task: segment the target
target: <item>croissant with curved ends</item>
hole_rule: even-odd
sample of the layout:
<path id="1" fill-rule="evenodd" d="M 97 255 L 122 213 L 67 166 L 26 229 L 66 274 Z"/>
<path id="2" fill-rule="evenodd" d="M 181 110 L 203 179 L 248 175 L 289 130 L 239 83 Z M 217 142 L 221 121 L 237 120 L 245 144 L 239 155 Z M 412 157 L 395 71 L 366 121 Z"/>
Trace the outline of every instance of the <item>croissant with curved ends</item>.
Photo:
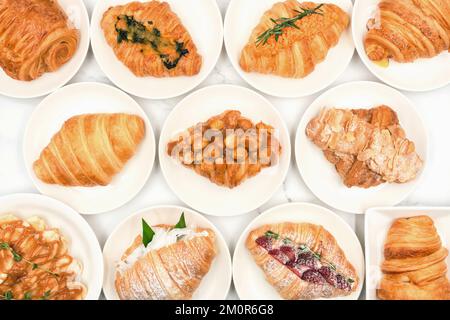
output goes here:
<path id="1" fill-rule="evenodd" d="M 207 274 L 216 255 L 215 234 L 211 229 L 197 228 L 190 229 L 191 233 L 179 238 L 174 243 L 153 248 L 149 247 L 144 248 L 142 244 L 142 237 L 138 236 L 132 245 L 124 254 L 116 272 L 115 287 L 121 300 L 186 300 L 191 299 L 195 291 L 199 286 L 203 278 Z M 161 225 L 156 227 L 156 232 L 170 232 L 173 226 Z"/>
<path id="2" fill-rule="evenodd" d="M 109 184 L 115 175 L 121 171 L 126 163 L 135 153 L 145 134 L 145 124 L 143 119 L 136 115 L 122 114 L 86 114 L 72 117 L 64 123 L 60 131 L 53 136 L 50 143 L 41 153 L 40 158 L 33 164 L 33 169 L 37 177 L 42 181 L 49 184 L 56 184 L 64 186 L 79 186 L 90 187 L 99 185 L 104 186 Z"/>
<path id="3" fill-rule="evenodd" d="M 287 223 L 282 223 L 263 226 L 251 231 L 246 241 L 246 245 L 258 266 L 263 270 L 266 279 L 279 293 L 285 299 L 291 300 L 325 298 L 330 298 L 350 295 L 358 286 L 359 280 L 358 275 L 333 236 L 321 226 L 307 223 Z"/>
<path id="4" fill-rule="evenodd" d="M 349 24 L 349 17 L 341 8 L 332 4 L 319 5 L 311 2 L 299 2 L 295 0 L 290 0 L 277 3 L 263 15 L 259 24 L 253 31 L 247 44 L 242 51 L 240 59 L 240 66 L 246 72 L 253 72 L 276 75 L 291 78 L 301 78 L 305 77 L 314 71 L 316 65 L 323 61 L 326 57 L 330 48 L 334 47 L 338 42 L 341 35 L 347 28 Z M 316 13 L 308 15 L 294 22 L 295 27 L 289 26 L 281 28 L 282 34 L 275 34 L 263 40 L 263 35 L 273 28 L 277 28 L 275 23 L 279 23 L 288 18 L 293 18 L 299 15 L 300 10 L 312 10 L 316 8 Z"/>
<path id="5" fill-rule="evenodd" d="M 368 31 L 365 37 L 364 42 L 365 50 L 370 60 L 377 62 L 384 66 L 391 58 L 397 62 L 403 63 L 412 62 L 417 59 L 422 58 L 431 58 L 446 50 L 450 50 L 450 0 L 382 0 L 379 4 L 379 9 L 375 17 L 369 20 L 368 25 Z"/>
<path id="6" fill-rule="evenodd" d="M 447 278 L 447 266 L 445 260 L 448 255 L 448 250 L 442 246 L 441 241 L 432 219 L 426 215 L 407 218 L 401 218 L 394 221 L 388 233 L 384 249 L 385 260 L 381 266 L 383 277 L 377 290 L 377 295 L 380 299 L 389 300 L 450 300 L 450 284 Z"/>
<path id="7" fill-rule="evenodd" d="M 107 42 L 113 49 L 118 59 L 130 69 L 136 76 L 141 77 L 149 76 L 158 77 L 193 76 L 199 73 L 202 65 L 202 57 L 198 52 L 192 38 L 178 17 L 171 9 L 168 3 L 156 1 L 142 2 L 132 2 L 125 5 L 111 7 L 104 13 L 101 24 Z"/>
<path id="8" fill-rule="evenodd" d="M 0 5 L 0 66 L 9 76 L 17 80 L 28 81 L 35 80 L 45 73 L 56 71 L 73 57 L 78 47 L 80 33 L 70 23 L 66 15 L 55 0 L 1 0 Z"/>

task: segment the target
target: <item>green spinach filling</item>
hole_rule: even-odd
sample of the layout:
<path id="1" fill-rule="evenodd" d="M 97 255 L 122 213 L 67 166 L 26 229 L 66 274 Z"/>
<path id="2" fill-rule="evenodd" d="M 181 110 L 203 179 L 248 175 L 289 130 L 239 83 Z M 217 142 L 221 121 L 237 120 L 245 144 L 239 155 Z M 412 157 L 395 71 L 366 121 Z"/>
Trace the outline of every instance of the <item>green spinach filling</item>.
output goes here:
<path id="1" fill-rule="evenodd" d="M 123 41 L 137 44 L 141 44 L 150 48 L 153 52 L 159 56 L 165 67 L 169 70 L 175 68 L 178 64 L 181 58 L 185 56 L 189 53 L 189 50 L 185 48 L 185 43 L 163 37 L 159 29 L 155 27 L 153 21 L 148 21 L 144 23 L 135 20 L 133 16 L 123 15 L 118 15 L 115 27 L 117 34 L 117 41 L 120 45 Z M 141 49 L 141 53 L 145 53 L 145 49 Z"/>

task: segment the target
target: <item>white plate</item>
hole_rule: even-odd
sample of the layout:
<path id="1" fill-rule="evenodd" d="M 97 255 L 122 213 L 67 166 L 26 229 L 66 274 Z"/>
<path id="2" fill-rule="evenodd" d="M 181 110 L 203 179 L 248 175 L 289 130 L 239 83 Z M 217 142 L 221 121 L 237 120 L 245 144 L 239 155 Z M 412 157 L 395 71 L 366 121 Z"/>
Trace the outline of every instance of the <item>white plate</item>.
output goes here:
<path id="1" fill-rule="evenodd" d="M 387 234 L 394 220 L 401 218 L 423 215 L 427 215 L 432 219 L 439 234 L 444 247 L 449 248 L 450 242 L 450 207 L 380 207 L 367 210 L 365 220 L 365 241 L 366 263 L 366 300 L 377 300 L 376 289 L 382 277 L 380 266 L 384 260 L 384 245 Z M 450 257 L 446 257 L 447 265 L 450 265 Z M 450 279 L 450 268 L 446 273 Z"/>
<path id="2" fill-rule="evenodd" d="M 25 162 L 28 173 L 37 189 L 43 194 L 53 197 L 70 205 L 79 212 L 85 214 L 96 214 L 116 209 L 131 200 L 144 186 L 153 168 L 156 150 L 155 139 L 153 129 L 146 115 L 139 105 L 128 95 L 113 87 L 98 83 L 79 83 L 64 87 L 45 98 L 33 113 L 26 128 L 23 145 L 23 150 Z M 37 178 L 32 168 L 34 162 L 39 158 L 40 154 L 50 141 L 53 135 L 59 131 L 66 120 L 73 116 L 88 113 L 122 113 L 135 114 L 144 119 L 146 126 L 146 134 L 135 156 L 131 158 L 121 172 L 115 176 L 111 184 L 104 187 L 69 187 L 47 184 Z"/>
<path id="3" fill-rule="evenodd" d="M 368 58 L 364 48 L 363 40 L 367 32 L 367 23 L 370 18 L 373 18 L 376 13 L 377 7 L 380 0 L 356 0 L 353 12 L 353 19 L 352 30 L 356 48 L 361 59 L 371 72 L 382 81 L 392 86 L 402 90 L 422 92 L 437 89 L 450 83 L 450 53 L 445 51 L 438 56 L 430 59 L 419 59 L 411 63 L 397 63 L 391 59 L 388 69 L 381 67 L 375 64 Z"/>
<path id="4" fill-rule="evenodd" d="M 231 0 L 225 18 L 225 27 L 224 32 L 226 49 L 233 66 L 243 79 L 256 89 L 267 94 L 274 96 L 288 98 L 295 98 L 313 94 L 331 85 L 345 70 L 349 64 L 354 52 L 354 46 L 350 26 L 342 35 L 337 46 L 331 48 L 325 61 L 317 65 L 315 71 L 303 79 L 293 79 L 285 78 L 273 75 L 267 75 L 256 73 L 247 73 L 242 70 L 239 64 L 241 52 L 247 43 L 253 30 L 258 24 L 263 14 L 272 7 L 272 5 L 281 0 Z M 350 15 L 352 11 L 352 2 L 349 0 L 328 0 L 325 2 L 335 4 L 339 6 Z"/>
<path id="5" fill-rule="evenodd" d="M 79 30 L 81 35 L 79 45 L 75 54 L 72 59 L 55 72 L 46 73 L 39 78 L 31 82 L 15 80 L 11 78 L 0 68 L 0 94 L 16 98 L 32 98 L 42 96 L 50 93 L 66 84 L 78 71 L 81 67 L 86 57 L 89 47 L 89 16 L 83 1 L 81 0 L 58 0 L 58 2 L 63 9 L 74 26 Z"/>
<path id="6" fill-rule="evenodd" d="M 115 275 L 117 262 L 119 262 L 123 254 L 132 243 L 137 235 L 141 234 L 142 230 L 142 217 L 151 225 L 166 224 L 175 225 L 184 211 L 185 219 L 188 226 L 202 227 L 212 229 L 216 235 L 216 244 L 218 253 L 213 262 L 209 271 L 202 280 L 200 285 L 193 295 L 193 300 L 224 300 L 227 296 L 230 288 L 232 275 L 231 258 L 229 250 L 225 241 L 219 230 L 208 220 L 201 215 L 190 209 L 176 206 L 159 206 L 144 209 L 132 215 L 123 221 L 111 234 L 105 244 L 103 252 L 105 267 L 105 274 L 103 288 L 104 294 L 108 300 L 118 300 L 119 298 L 115 289 Z"/>
<path id="7" fill-rule="evenodd" d="M 341 108 L 372 108 L 384 104 L 389 106 L 398 114 L 401 125 L 406 132 L 407 137 L 415 143 L 416 150 L 424 162 L 425 167 L 427 163 L 428 145 L 427 134 L 422 121 L 412 104 L 404 95 L 394 89 L 378 83 L 361 81 L 363 82 L 351 82 L 332 88 L 317 98 L 304 114 L 297 131 L 295 144 L 296 162 L 305 183 L 320 200 L 337 209 L 348 212 L 361 214 L 369 207 L 384 205 L 396 205 L 405 199 L 417 186 L 423 169 L 413 181 L 405 184 L 385 184 L 368 189 L 356 188 L 347 188 L 343 183 L 334 166 L 327 161 L 322 151 L 309 140 L 304 132 L 310 120 L 317 116 L 322 108 L 336 107 Z"/>
<path id="8" fill-rule="evenodd" d="M 190 77 L 169 77 L 165 78 L 145 77 L 137 77 L 117 58 L 112 49 L 107 43 L 100 25 L 104 12 L 112 6 L 127 4 L 132 0 L 99 0 L 93 12 L 91 23 L 91 35 L 93 51 L 97 61 L 103 71 L 114 84 L 131 94 L 144 98 L 153 99 L 165 99 L 174 97 L 184 94 L 198 86 L 208 76 L 215 66 L 221 53 L 223 42 L 223 23 L 221 14 L 215 0 L 197 0 L 193 7 L 192 2 L 183 0 L 166 0 L 170 5 L 173 11 L 177 14 L 188 31 L 197 47 L 199 53 L 204 58 L 200 74 Z"/>
<path id="9" fill-rule="evenodd" d="M 61 202 L 45 196 L 34 194 L 14 194 L 0 198 L 0 216 L 11 214 L 21 219 L 27 219 L 33 216 L 37 216 L 43 219 L 48 227 L 58 228 L 68 243 L 69 254 L 80 262 L 83 268 L 80 280 L 87 288 L 86 300 L 97 300 L 101 292 L 103 275 L 104 269 L 101 249 L 97 239 L 93 231 L 87 222 L 74 210 Z"/>
<path id="10" fill-rule="evenodd" d="M 259 207 L 269 200 L 282 184 L 286 176 L 290 163 L 291 146 L 288 130 L 278 111 L 263 97 L 255 92 L 245 88 L 231 85 L 218 85 L 204 88 L 189 95 L 176 106 L 166 120 L 161 133 L 159 148 L 159 157 L 162 172 L 167 182 L 175 194 L 184 202 L 196 210 L 210 215 L 221 216 L 230 216 L 247 213 Z M 204 121 L 229 109 L 238 110 L 255 123 L 262 121 L 278 129 L 279 139 L 283 152 L 277 165 L 270 168 L 263 169 L 259 174 L 245 181 L 240 185 L 233 189 L 218 186 L 196 173 L 191 169 L 186 168 L 175 160 L 168 156 L 166 150 L 168 142 L 175 138 L 177 134 L 198 123 Z"/>
<path id="11" fill-rule="evenodd" d="M 266 224 L 270 224 L 286 222 L 302 223 L 303 222 L 316 224 L 322 226 L 333 235 L 344 252 L 348 260 L 354 267 L 359 277 L 360 281 L 357 290 L 347 297 L 340 297 L 335 299 L 357 300 L 362 290 L 364 279 L 364 257 L 361 245 L 356 235 L 349 225 L 341 218 L 330 210 L 313 204 L 305 203 L 289 203 L 272 208 L 258 216 L 249 224 L 240 237 L 237 243 L 233 258 L 233 276 L 235 288 L 240 299 L 247 300 L 277 300 L 282 299 L 276 290 L 265 279 L 264 273 L 257 265 L 245 245 L 248 234 L 253 230 Z"/>

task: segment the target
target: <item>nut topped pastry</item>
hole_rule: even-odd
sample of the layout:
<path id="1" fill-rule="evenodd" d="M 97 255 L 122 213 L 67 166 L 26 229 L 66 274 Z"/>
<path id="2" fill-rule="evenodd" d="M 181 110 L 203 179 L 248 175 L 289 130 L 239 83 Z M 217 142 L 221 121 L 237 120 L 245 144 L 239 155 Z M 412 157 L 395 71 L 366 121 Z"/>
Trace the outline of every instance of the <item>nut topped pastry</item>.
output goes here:
<path id="1" fill-rule="evenodd" d="M 136 76 L 141 77 L 149 76 L 158 77 L 192 76 L 199 73 L 202 65 L 202 58 L 188 31 L 183 25 L 179 18 L 171 9 L 167 2 L 151 1 L 147 2 L 134 2 L 109 8 L 104 14 L 101 24 L 107 42 L 113 49 L 118 59 L 132 71 Z"/>
<path id="2" fill-rule="evenodd" d="M 274 4 L 272 8 L 265 13 L 251 34 L 248 44 L 243 48 L 240 59 L 240 66 L 244 71 L 275 75 L 290 78 L 303 78 L 313 72 L 316 66 L 326 58 L 328 51 L 338 43 L 341 35 L 347 28 L 349 24 L 349 16 L 339 7 L 332 4 L 321 4 L 310 2 L 300 2 L 296 0 L 288 0 Z"/>
<path id="3" fill-rule="evenodd" d="M 0 300 L 80 300 L 86 296 L 87 289 L 78 279 L 82 270 L 81 264 L 70 255 L 68 245 L 58 229 L 48 227 L 40 217 L 31 217 L 25 221 L 11 215 L 0 217 Z"/>
<path id="4" fill-rule="evenodd" d="M 415 179 L 424 163 L 416 152 L 414 143 L 406 138 L 406 134 L 400 125 L 397 115 L 389 106 L 380 106 L 367 110 L 356 110 L 331 108 L 322 110 L 320 114 L 309 122 L 305 132 L 308 138 L 324 152 L 326 158 L 335 165 L 338 172 L 347 187 L 355 186 L 365 188 L 373 187 L 386 182 L 391 183 L 405 183 Z"/>
<path id="5" fill-rule="evenodd" d="M 266 279 L 279 293 L 285 299 L 291 300 L 306 299 L 329 298 L 350 295 L 359 286 L 359 278 L 353 266 L 347 259 L 344 253 L 333 236 L 321 226 L 308 223 L 294 223 L 287 222 L 262 226 L 250 232 L 245 243 L 256 263 L 263 271 Z"/>
<path id="6" fill-rule="evenodd" d="M 199 228 L 187 225 L 183 213 L 175 226 L 167 225 L 150 226 L 143 218 L 142 223 L 142 235 L 138 235 L 130 247 L 126 250 L 117 266 L 115 284 L 116 290 L 121 300 L 182 300 L 191 299 L 195 291 L 199 286 L 203 278 L 207 274 L 216 255 L 215 235 L 212 229 Z"/>
<path id="7" fill-rule="evenodd" d="M 240 112 L 235 110 L 228 110 L 221 114 L 213 117 L 188 129 L 167 145 L 167 154 L 176 159 L 185 166 L 192 169 L 198 174 L 204 176 L 217 185 L 226 187 L 233 188 L 261 172 L 261 170 L 277 164 L 282 148 L 278 140 L 275 136 L 275 128 L 262 122 L 255 124 L 250 120 L 242 116 Z"/>

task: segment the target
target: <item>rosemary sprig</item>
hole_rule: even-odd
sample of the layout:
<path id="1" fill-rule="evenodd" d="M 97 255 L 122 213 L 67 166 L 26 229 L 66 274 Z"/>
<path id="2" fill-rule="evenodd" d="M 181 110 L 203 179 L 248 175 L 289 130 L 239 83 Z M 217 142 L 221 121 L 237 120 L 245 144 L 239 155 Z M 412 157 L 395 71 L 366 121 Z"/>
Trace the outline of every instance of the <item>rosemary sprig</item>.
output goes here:
<path id="1" fill-rule="evenodd" d="M 0 244 L 0 250 L 8 250 L 13 256 L 14 261 L 19 262 L 23 261 L 30 265 L 33 271 L 34 270 L 39 269 L 44 271 L 48 273 L 53 276 L 58 277 L 59 275 L 47 269 L 41 267 L 37 264 L 27 259 L 26 259 L 12 248 L 8 243 L 4 242 L 3 242 L 1 243 Z"/>
<path id="2" fill-rule="evenodd" d="M 274 23 L 273 27 L 267 30 L 258 36 L 256 42 L 256 46 L 259 46 L 260 44 L 265 45 L 272 36 L 274 36 L 276 43 L 283 32 L 284 29 L 290 27 L 298 29 L 300 28 L 296 24 L 296 22 L 308 16 L 315 15 L 313 14 L 323 15 L 323 12 L 319 9 L 325 4 L 319 4 L 318 6 L 312 9 L 305 9 L 300 7 L 300 10 L 293 10 L 298 14 L 291 18 L 282 17 L 277 19 L 271 18 L 272 23 Z"/>

